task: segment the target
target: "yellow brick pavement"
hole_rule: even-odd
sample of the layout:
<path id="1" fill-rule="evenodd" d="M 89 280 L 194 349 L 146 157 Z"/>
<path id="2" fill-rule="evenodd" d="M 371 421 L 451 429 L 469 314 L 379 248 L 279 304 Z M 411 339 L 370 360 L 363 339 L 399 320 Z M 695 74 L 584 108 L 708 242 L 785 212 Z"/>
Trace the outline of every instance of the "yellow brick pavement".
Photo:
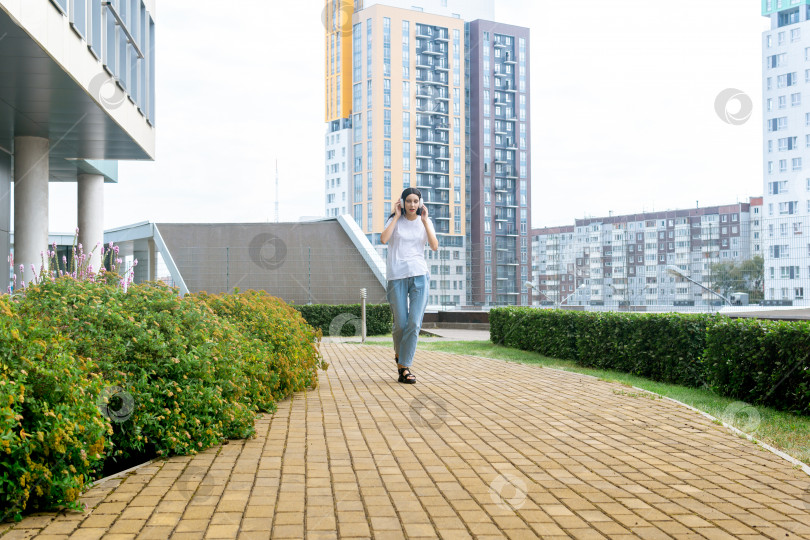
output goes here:
<path id="1" fill-rule="evenodd" d="M 398 385 L 390 348 L 325 342 L 321 348 L 331 368 L 320 376 L 320 387 L 280 403 L 278 413 L 258 419 L 256 439 L 231 442 L 193 456 L 156 461 L 130 474 L 100 483 L 84 495 L 86 513 L 42 514 L 0 526 L 1 539 L 108 539 L 426 538 L 810 538 L 810 477 L 786 461 L 678 404 L 618 385 L 563 371 L 445 353 L 418 351 L 414 367 L 418 385 Z"/>

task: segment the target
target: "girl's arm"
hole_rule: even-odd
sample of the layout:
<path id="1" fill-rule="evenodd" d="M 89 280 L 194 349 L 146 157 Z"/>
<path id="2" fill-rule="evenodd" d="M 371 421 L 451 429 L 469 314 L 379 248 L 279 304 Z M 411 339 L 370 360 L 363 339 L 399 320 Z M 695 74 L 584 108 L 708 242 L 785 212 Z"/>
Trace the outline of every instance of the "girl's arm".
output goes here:
<path id="1" fill-rule="evenodd" d="M 395 214 L 391 220 L 389 224 L 384 230 L 381 235 L 380 240 L 382 244 L 387 244 L 394 231 L 396 227 L 396 224 L 401 215 L 401 204 L 399 199 L 395 206 Z"/>

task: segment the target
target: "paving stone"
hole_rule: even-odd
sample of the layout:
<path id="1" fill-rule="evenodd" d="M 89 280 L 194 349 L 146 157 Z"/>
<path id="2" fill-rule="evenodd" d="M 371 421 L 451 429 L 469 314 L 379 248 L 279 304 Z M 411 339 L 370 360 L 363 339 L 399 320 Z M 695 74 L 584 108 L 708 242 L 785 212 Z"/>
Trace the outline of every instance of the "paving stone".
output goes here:
<path id="1" fill-rule="evenodd" d="M 810 537 L 810 509 L 797 502 L 808 477 L 777 456 L 739 438 L 699 414 L 671 401 L 633 398 L 621 385 L 554 369 L 420 350 L 415 361 L 421 374 L 418 385 L 406 388 L 394 382 L 388 364 L 390 348 L 331 342 L 320 345 L 330 370 L 319 373 L 319 386 L 279 402 L 278 412 L 257 418 L 255 438 L 208 449 L 195 456 L 179 456 L 154 462 L 123 478 L 102 482 L 82 497 L 92 513 L 36 514 L 17 523 L 0 525 L 3 540 L 18 538 L 240 538 L 495 538 L 683 538 Z"/>

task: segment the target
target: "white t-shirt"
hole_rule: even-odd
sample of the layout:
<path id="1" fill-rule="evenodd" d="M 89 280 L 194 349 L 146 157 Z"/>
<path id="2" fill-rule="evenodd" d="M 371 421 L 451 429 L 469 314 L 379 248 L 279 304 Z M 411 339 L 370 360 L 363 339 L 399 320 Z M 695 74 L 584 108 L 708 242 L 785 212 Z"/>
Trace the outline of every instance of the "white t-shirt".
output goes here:
<path id="1" fill-rule="evenodd" d="M 424 254 L 424 248 L 428 238 L 426 229 L 422 222 L 421 216 L 410 222 L 404 215 L 398 221 L 388 243 L 387 262 L 386 266 L 387 280 L 401 279 L 428 274 L 428 269 Z M 433 231 L 433 223 L 428 217 L 428 225 Z M 391 218 L 386 221 L 386 228 L 393 218 Z"/>

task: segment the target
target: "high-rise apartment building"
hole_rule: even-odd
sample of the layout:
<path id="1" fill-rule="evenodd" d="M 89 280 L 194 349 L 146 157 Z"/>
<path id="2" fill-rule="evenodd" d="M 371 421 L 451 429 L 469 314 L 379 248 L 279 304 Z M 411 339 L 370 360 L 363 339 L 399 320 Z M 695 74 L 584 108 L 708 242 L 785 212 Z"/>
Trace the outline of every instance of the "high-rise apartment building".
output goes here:
<path id="1" fill-rule="evenodd" d="M 762 0 L 762 15 L 770 18 L 771 28 L 763 33 L 763 170 L 764 186 L 762 248 L 765 261 L 765 302 L 770 304 L 803 305 L 807 303 L 805 291 L 810 291 L 810 268 L 805 264 L 810 248 L 808 223 L 810 219 L 810 174 L 803 170 L 804 165 L 810 165 L 810 95 L 803 99 L 805 90 L 810 83 L 810 4 L 809 0 Z"/>
<path id="2" fill-rule="evenodd" d="M 521 285 L 531 278 L 530 248 L 529 244 L 531 187 L 529 80 L 529 29 L 476 19 L 467 25 L 469 60 L 468 80 L 469 102 L 469 172 L 468 297 L 472 304 L 525 305 L 530 303 L 529 292 Z"/>
<path id="3" fill-rule="evenodd" d="M 460 306 L 469 302 L 515 304 L 528 302 L 528 295 L 521 297 L 520 280 L 529 278 L 528 243 L 529 215 L 528 104 L 528 30 L 489 22 L 494 16 L 494 0 L 410 0 L 364 1 L 326 0 L 326 38 L 326 209 L 328 216 L 348 212 L 384 257 L 386 249 L 378 239 L 403 187 L 419 187 L 440 241 L 440 251 L 427 253 L 431 277 L 430 306 Z M 470 244 L 490 242 L 492 265 L 484 265 L 484 249 Z M 467 291 L 468 282 L 477 285 L 481 294 L 472 298 Z M 469 258 L 476 252 L 483 264 L 469 265 Z M 484 276 L 487 266 L 490 270 L 487 287 Z M 469 226 L 477 227 L 475 235 L 470 235 Z M 470 196 L 481 198 L 472 204 Z M 479 223 L 486 217 L 489 225 Z"/>
<path id="4" fill-rule="evenodd" d="M 759 209 L 758 198 L 752 198 L 750 203 L 596 218 L 576 219 L 574 225 L 532 230 L 532 263 L 537 275 L 535 303 L 542 304 L 620 307 L 632 308 L 656 306 L 685 307 L 719 305 L 725 303 L 721 296 L 709 291 L 728 286 L 739 288 L 752 287 L 753 283 L 726 283 L 718 274 L 719 263 L 740 262 L 752 259 L 752 240 L 757 239 Z"/>
<path id="5" fill-rule="evenodd" d="M 326 32 L 325 83 L 325 120 L 327 124 L 327 132 L 325 138 L 326 163 L 325 180 L 325 214 L 331 217 L 347 213 L 349 208 L 349 196 L 351 135 L 351 102 L 352 80 L 351 76 L 352 58 L 351 39 L 352 17 L 355 2 L 351 0 L 326 0 L 323 21 Z"/>

